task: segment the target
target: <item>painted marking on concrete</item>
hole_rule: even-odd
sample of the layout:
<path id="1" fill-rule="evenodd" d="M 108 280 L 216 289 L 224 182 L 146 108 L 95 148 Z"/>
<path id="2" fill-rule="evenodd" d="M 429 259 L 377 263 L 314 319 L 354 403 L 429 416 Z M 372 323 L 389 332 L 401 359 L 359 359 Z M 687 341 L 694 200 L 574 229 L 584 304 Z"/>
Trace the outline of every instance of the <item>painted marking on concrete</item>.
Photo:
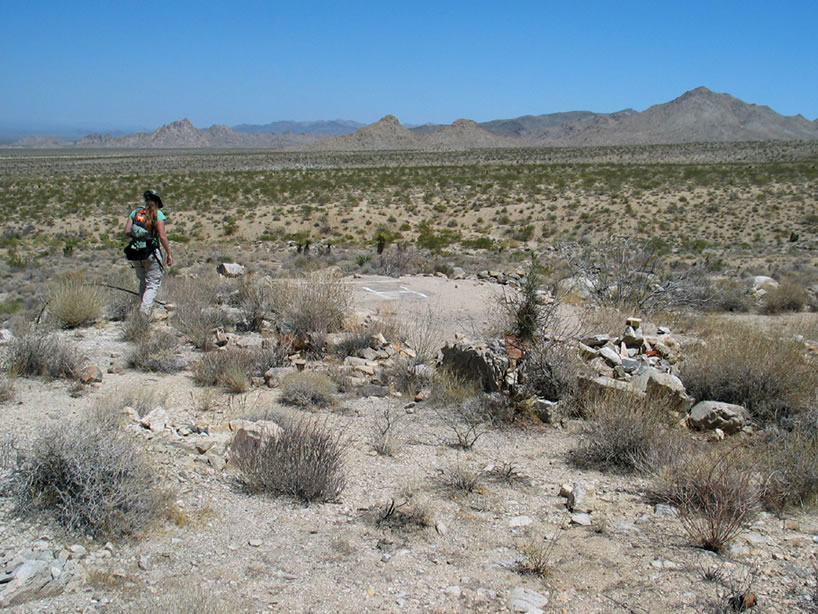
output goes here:
<path id="1" fill-rule="evenodd" d="M 410 289 L 405 286 L 401 286 L 396 290 L 389 290 L 381 291 L 373 289 L 367 286 L 362 286 L 362 289 L 376 295 L 381 298 L 388 300 L 396 300 L 402 297 L 401 295 L 409 294 L 421 297 L 422 298 L 428 298 L 428 296 L 422 293 Z"/>

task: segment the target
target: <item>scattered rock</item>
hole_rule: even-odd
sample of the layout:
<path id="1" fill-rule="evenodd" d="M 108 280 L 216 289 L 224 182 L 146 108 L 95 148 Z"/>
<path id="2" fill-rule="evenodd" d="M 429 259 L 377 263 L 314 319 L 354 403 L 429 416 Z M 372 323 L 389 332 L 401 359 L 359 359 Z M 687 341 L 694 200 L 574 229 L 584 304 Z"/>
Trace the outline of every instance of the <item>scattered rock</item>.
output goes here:
<path id="1" fill-rule="evenodd" d="M 688 421 L 691 427 L 702 430 L 710 430 L 718 428 L 728 435 L 738 433 L 747 422 L 749 418 L 748 412 L 744 407 L 737 405 L 715 401 L 702 401 L 693 406 L 688 417 Z"/>
<path id="2" fill-rule="evenodd" d="M 511 590 L 509 601 L 509 607 L 514 612 L 529 614 L 542 614 L 549 601 L 548 597 L 538 592 L 528 588 L 522 587 L 518 587 Z"/>
<path id="3" fill-rule="evenodd" d="M 236 263 L 221 263 L 217 268 L 217 272 L 223 276 L 232 277 L 238 277 L 243 275 L 247 272 L 243 265 Z"/>

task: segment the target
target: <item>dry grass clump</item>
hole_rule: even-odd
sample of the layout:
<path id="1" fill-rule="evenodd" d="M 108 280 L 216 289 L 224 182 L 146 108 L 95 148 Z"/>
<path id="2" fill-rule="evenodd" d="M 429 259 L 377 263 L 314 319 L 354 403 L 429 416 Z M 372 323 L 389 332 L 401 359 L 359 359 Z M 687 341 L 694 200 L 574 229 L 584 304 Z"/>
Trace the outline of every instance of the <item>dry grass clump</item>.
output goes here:
<path id="1" fill-rule="evenodd" d="M 76 378 L 85 363 L 85 357 L 67 341 L 55 333 L 45 333 L 40 331 L 32 330 L 20 336 L 13 338 L 9 344 L 4 361 L 8 371 L 13 376 L 45 376 L 57 378 Z"/>
<path id="2" fill-rule="evenodd" d="M 194 346 L 204 351 L 208 351 L 213 348 L 214 340 L 214 330 L 224 325 L 224 315 L 219 305 L 220 301 L 219 295 L 220 281 L 216 275 L 204 275 L 196 278 L 183 278 L 173 277 L 168 279 L 167 287 L 170 298 L 176 305 L 172 320 L 173 325 L 186 335 Z"/>
<path id="3" fill-rule="evenodd" d="M 128 366 L 144 371 L 153 372 L 174 373 L 184 368 L 184 364 L 177 355 L 179 344 L 175 332 L 165 329 L 149 329 L 149 331 L 138 339 L 135 347 L 127 357 Z"/>
<path id="4" fill-rule="evenodd" d="M 313 272 L 300 279 L 276 280 L 272 282 L 272 307 L 278 319 L 278 324 L 282 329 L 295 335 L 304 337 L 311 333 L 326 333 L 341 330 L 351 305 L 351 292 L 343 280 L 324 272 Z"/>
<path id="5" fill-rule="evenodd" d="M 101 287 L 88 283 L 77 277 L 68 277 L 47 287 L 45 294 L 49 314 L 55 317 L 62 328 L 75 328 L 92 324 L 101 316 L 106 297 Z"/>
<path id="6" fill-rule="evenodd" d="M 328 407 L 333 404 L 336 387 L 332 380 L 325 374 L 311 371 L 305 371 L 289 374 L 280 381 L 281 402 L 301 408 L 321 408 Z"/>
<path id="7" fill-rule="evenodd" d="M 719 552 L 744 528 L 755 518 L 761 506 L 764 489 L 757 472 L 758 467 L 748 461 L 747 455 L 735 447 L 726 450 L 718 448 L 703 452 L 683 454 L 677 457 L 676 461 L 659 474 L 653 493 L 654 499 L 676 506 L 683 527 L 695 545 L 704 549 Z"/>
<path id="8" fill-rule="evenodd" d="M 255 454 L 237 455 L 237 462 L 243 484 L 251 492 L 290 496 L 309 504 L 314 501 L 329 502 L 337 500 L 346 485 L 344 466 L 347 441 L 324 422 L 304 419 L 282 424 L 282 431 L 277 436 L 267 438 Z"/>
<path id="9" fill-rule="evenodd" d="M 148 387 L 141 385 L 134 385 L 123 389 L 117 388 L 104 395 L 96 401 L 95 406 L 100 411 L 112 408 L 121 409 L 127 407 L 134 409 L 140 417 L 145 415 L 158 406 L 166 406 L 168 391 L 163 388 Z"/>
<path id="10" fill-rule="evenodd" d="M 167 508 L 168 495 L 159 488 L 159 478 L 147 462 L 140 448 L 117 425 L 116 420 L 99 413 L 51 428 L 34 441 L 29 449 L 20 453 L 13 471 L 10 485 L 16 499 L 18 512 L 22 513 L 41 510 L 49 512 L 67 529 L 96 538 L 114 538 L 134 535 L 146 528 Z"/>
<path id="11" fill-rule="evenodd" d="M 111 276 L 108 280 L 108 284 L 116 287 L 110 287 L 105 289 L 106 294 L 105 309 L 106 316 L 113 321 L 124 321 L 138 305 L 138 295 L 127 291 L 137 292 L 136 276 L 130 271 L 122 271 Z"/>
<path id="12" fill-rule="evenodd" d="M 522 560 L 518 561 L 517 571 L 522 574 L 530 574 L 545 578 L 551 575 L 555 569 L 554 564 L 554 549 L 557 541 L 554 537 L 547 540 L 543 538 L 531 538 L 519 544 L 517 548 L 522 556 Z"/>
<path id="13" fill-rule="evenodd" d="M 444 484 L 447 488 L 456 493 L 468 494 L 481 491 L 483 486 L 484 477 L 481 471 L 474 470 L 459 463 L 457 463 L 445 471 L 443 478 Z"/>
<path id="14" fill-rule="evenodd" d="M 411 532 L 427 528 L 435 525 L 431 508 L 425 499 L 413 497 L 410 492 L 401 502 L 393 498 L 378 510 L 376 522 L 378 527 L 388 528 L 397 532 Z"/>
<path id="15" fill-rule="evenodd" d="M 261 279 L 251 276 L 246 276 L 241 279 L 238 294 L 238 302 L 243 315 L 245 325 L 247 330 L 258 331 L 264 320 L 272 311 L 274 306 L 273 293 L 273 286 L 269 279 Z"/>
<path id="16" fill-rule="evenodd" d="M 747 284 L 741 281 L 726 279 L 717 282 L 713 284 L 713 298 L 705 306 L 708 310 L 741 313 L 749 312 L 754 306 L 754 300 L 748 290 Z"/>
<path id="17" fill-rule="evenodd" d="M 720 322 L 702 345 L 690 349 L 681 365 L 680 374 L 689 395 L 699 400 L 714 400 L 740 405 L 746 408 L 754 419 L 763 424 L 772 423 L 786 419 L 808 409 L 814 391 L 818 386 L 818 372 L 805 356 L 803 343 L 739 325 Z"/>
<path id="18" fill-rule="evenodd" d="M 206 352 L 201 357 L 193 366 L 193 378 L 196 383 L 205 386 L 221 386 L 232 392 L 243 392 L 249 387 L 251 377 L 262 377 L 266 371 L 273 367 L 285 366 L 289 363 L 287 359 L 288 348 L 282 344 L 267 348 L 251 349 L 231 348 L 227 350 Z"/>
<path id="19" fill-rule="evenodd" d="M 768 291 L 764 296 L 761 308 L 761 312 L 765 314 L 774 314 L 786 312 L 798 312 L 802 311 L 809 301 L 809 296 L 805 289 L 794 279 L 785 279 L 780 282 L 779 286 Z"/>
<path id="20" fill-rule="evenodd" d="M 133 309 L 125 317 L 122 329 L 122 341 L 139 341 L 148 335 L 150 331 L 150 316 L 137 309 Z"/>
<path id="21" fill-rule="evenodd" d="M 581 444 L 570 453 L 571 461 L 579 467 L 626 472 L 639 471 L 646 467 L 656 467 L 667 462 L 676 451 L 680 440 L 670 430 L 675 420 L 672 413 L 673 405 L 671 400 L 642 397 L 626 392 L 611 391 L 592 395 L 584 401 L 584 414 L 587 420 Z"/>
<path id="22" fill-rule="evenodd" d="M 0 374 L 0 403 L 5 403 L 11 401 L 14 397 L 15 391 L 14 378 L 4 374 Z"/>
<path id="23" fill-rule="evenodd" d="M 395 456 L 399 451 L 401 444 L 400 436 L 398 432 L 401 419 L 406 415 L 403 411 L 393 405 L 388 405 L 377 418 L 372 427 L 371 436 L 371 441 L 373 449 L 379 454 L 387 456 Z"/>
<path id="24" fill-rule="evenodd" d="M 245 611 L 246 604 L 241 604 L 233 594 L 214 595 L 211 591 L 201 586 L 192 586 L 187 582 L 169 588 L 166 584 L 160 594 L 154 595 L 149 593 L 139 598 L 127 611 L 131 614 L 233 614 L 237 612 Z"/>
<path id="25" fill-rule="evenodd" d="M 818 503 L 818 429 L 815 424 L 818 420 L 818 411 L 809 412 L 813 424 L 802 421 L 797 422 L 792 430 L 775 430 L 765 434 L 763 442 L 754 452 L 765 475 L 769 476 L 763 498 L 764 506 L 779 513 L 789 508 L 808 508 Z"/>

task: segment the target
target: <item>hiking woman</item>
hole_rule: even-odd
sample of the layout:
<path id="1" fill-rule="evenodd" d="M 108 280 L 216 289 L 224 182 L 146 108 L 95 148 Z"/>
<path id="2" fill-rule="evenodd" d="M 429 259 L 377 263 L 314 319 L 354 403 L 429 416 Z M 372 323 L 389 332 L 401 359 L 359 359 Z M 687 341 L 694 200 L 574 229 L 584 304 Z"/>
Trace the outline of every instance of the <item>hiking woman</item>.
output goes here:
<path id="1" fill-rule="evenodd" d="M 161 283 L 163 272 L 162 252 L 159 244 L 164 248 L 167 258 L 167 265 L 172 267 L 173 261 L 165 229 L 165 214 L 161 211 L 163 204 L 158 190 L 151 189 L 144 191 L 145 206 L 135 209 L 130 213 L 124 229 L 125 234 L 131 241 L 125 252 L 136 272 L 139 282 L 140 311 L 149 316 Z"/>

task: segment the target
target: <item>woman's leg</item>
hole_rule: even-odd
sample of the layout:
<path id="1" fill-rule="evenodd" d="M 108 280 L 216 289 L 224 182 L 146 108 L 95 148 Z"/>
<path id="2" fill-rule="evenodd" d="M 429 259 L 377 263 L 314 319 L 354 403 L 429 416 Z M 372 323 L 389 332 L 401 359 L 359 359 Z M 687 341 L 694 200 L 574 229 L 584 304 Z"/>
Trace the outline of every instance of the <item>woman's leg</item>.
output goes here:
<path id="1" fill-rule="evenodd" d="M 151 313 L 153 304 L 161 284 L 162 276 L 162 267 L 159 263 L 156 258 L 152 257 L 140 262 L 145 266 L 144 283 L 144 289 L 141 293 L 141 304 L 140 311 L 148 315 Z"/>
<path id="2" fill-rule="evenodd" d="M 140 303 L 141 305 L 146 287 L 146 269 L 145 261 L 137 260 L 132 262 L 133 267 L 139 282 L 138 294 Z"/>

